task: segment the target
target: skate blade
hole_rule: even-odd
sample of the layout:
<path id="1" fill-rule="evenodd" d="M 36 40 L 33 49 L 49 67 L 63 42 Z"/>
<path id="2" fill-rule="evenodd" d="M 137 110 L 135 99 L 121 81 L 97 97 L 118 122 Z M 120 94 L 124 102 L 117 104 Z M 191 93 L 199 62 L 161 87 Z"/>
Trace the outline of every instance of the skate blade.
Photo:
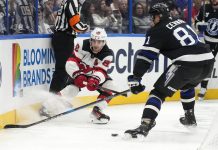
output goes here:
<path id="1" fill-rule="evenodd" d="M 189 130 L 195 130 L 197 128 L 197 124 L 192 124 L 194 125 L 184 125 L 186 129 L 187 128 Z"/>
<path id="2" fill-rule="evenodd" d="M 124 133 L 123 139 L 126 140 L 132 139 L 132 135 L 128 133 Z"/>
<path id="3" fill-rule="evenodd" d="M 107 119 L 103 119 L 99 120 L 97 119 L 93 119 L 90 121 L 94 124 L 106 124 L 110 121 Z"/>
<path id="4" fill-rule="evenodd" d="M 137 141 L 141 142 L 145 141 L 146 138 L 147 137 L 141 134 L 138 134 L 137 137 Z"/>
<path id="5" fill-rule="evenodd" d="M 144 135 L 140 134 L 134 135 L 134 136 L 128 133 L 124 133 L 123 139 L 126 140 L 135 140 L 141 142 L 145 141 L 146 137 Z"/>
<path id="6" fill-rule="evenodd" d="M 198 101 L 202 102 L 203 100 L 204 102 L 204 98 L 198 98 Z"/>
<path id="7" fill-rule="evenodd" d="M 40 109 L 39 112 L 39 116 L 42 117 L 47 117 L 48 118 L 52 116 L 50 113 L 44 112 L 44 111 Z"/>

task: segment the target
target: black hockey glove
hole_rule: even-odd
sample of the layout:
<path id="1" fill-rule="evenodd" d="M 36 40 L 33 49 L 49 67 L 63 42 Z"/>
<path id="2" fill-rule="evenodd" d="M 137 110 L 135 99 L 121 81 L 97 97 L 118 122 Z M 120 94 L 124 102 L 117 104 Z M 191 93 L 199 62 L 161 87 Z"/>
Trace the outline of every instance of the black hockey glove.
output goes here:
<path id="1" fill-rule="evenodd" d="M 133 75 L 129 75 L 128 78 L 128 86 L 129 86 L 131 91 L 133 94 L 137 94 L 145 90 L 145 86 L 141 84 L 141 78 L 136 77 Z"/>

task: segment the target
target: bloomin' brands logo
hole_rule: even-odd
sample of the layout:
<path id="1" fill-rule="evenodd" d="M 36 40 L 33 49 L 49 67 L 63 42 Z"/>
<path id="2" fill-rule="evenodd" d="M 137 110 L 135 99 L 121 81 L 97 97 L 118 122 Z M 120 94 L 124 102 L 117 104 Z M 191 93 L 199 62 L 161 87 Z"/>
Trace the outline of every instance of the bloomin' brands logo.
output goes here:
<path id="1" fill-rule="evenodd" d="M 32 87 L 50 84 L 52 75 L 53 74 L 55 58 L 54 57 L 53 50 L 50 48 L 41 47 L 41 44 L 39 48 L 36 44 L 34 46 L 27 44 L 13 43 L 12 53 L 13 59 L 12 57 L 13 63 L 12 61 L 13 66 L 12 70 L 13 74 L 13 96 L 16 97 L 21 97 L 25 91 L 31 90 L 30 88 Z"/>
<path id="2" fill-rule="evenodd" d="M 13 43 L 12 48 L 12 73 L 13 89 L 13 95 L 14 97 L 19 96 L 21 96 L 21 72 L 20 68 L 21 60 L 21 52 L 20 47 L 18 43 Z"/>
<path id="3" fill-rule="evenodd" d="M 2 76 L 2 70 L 1 61 L 0 63 L 0 86 L 1 88 Z"/>

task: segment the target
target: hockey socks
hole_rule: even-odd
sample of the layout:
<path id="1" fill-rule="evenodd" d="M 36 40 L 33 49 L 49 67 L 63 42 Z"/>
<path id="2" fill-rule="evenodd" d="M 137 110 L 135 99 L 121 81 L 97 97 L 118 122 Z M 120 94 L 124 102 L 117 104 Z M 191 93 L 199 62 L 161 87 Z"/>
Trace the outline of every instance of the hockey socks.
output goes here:
<path id="1" fill-rule="evenodd" d="M 184 117 L 181 117 L 180 119 L 180 123 L 186 126 L 195 126 L 197 125 L 194 113 L 195 97 L 195 92 L 193 88 L 192 89 L 184 90 L 180 92 L 181 100 L 183 107 L 183 108 L 185 112 Z"/>
<path id="2" fill-rule="evenodd" d="M 155 119 L 157 116 L 161 108 L 162 102 L 162 100 L 158 97 L 154 95 L 150 95 L 149 98 L 150 99 L 148 99 L 143 112 L 142 118 L 150 118 L 151 120 L 155 120 Z"/>
<path id="3" fill-rule="evenodd" d="M 195 102 L 195 91 L 193 87 L 192 89 L 184 90 L 180 91 L 181 103 L 182 101 L 183 109 L 185 110 L 189 110 L 194 108 Z"/>

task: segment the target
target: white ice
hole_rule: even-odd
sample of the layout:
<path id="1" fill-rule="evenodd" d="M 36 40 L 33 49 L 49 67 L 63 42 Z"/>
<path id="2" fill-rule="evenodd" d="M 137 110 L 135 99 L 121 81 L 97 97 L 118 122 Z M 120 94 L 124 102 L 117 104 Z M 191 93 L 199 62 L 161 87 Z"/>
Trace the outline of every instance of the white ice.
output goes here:
<path id="1" fill-rule="evenodd" d="M 144 141 L 130 140 L 123 140 L 123 133 L 125 130 L 135 128 L 140 124 L 140 120 L 144 105 L 145 104 L 138 104 L 114 106 L 108 107 L 105 112 L 110 115 L 111 119 L 110 123 L 106 125 L 96 125 L 89 122 L 89 115 L 91 108 L 80 110 L 64 116 L 24 129 L 10 129 L 0 130 L 0 150 L 196 150 L 200 146 L 206 135 L 214 117 L 217 117 L 216 113 L 218 109 L 218 101 L 210 101 L 196 102 L 196 106 L 195 109 L 198 126 L 195 128 L 189 129 L 183 126 L 179 122 L 179 117 L 184 114 L 181 103 L 177 101 L 178 102 L 167 102 L 162 105 L 162 109 L 157 119 L 157 125 L 152 129 L 147 137 Z M 112 133 L 116 133 L 120 135 L 116 137 L 110 136 Z"/>

